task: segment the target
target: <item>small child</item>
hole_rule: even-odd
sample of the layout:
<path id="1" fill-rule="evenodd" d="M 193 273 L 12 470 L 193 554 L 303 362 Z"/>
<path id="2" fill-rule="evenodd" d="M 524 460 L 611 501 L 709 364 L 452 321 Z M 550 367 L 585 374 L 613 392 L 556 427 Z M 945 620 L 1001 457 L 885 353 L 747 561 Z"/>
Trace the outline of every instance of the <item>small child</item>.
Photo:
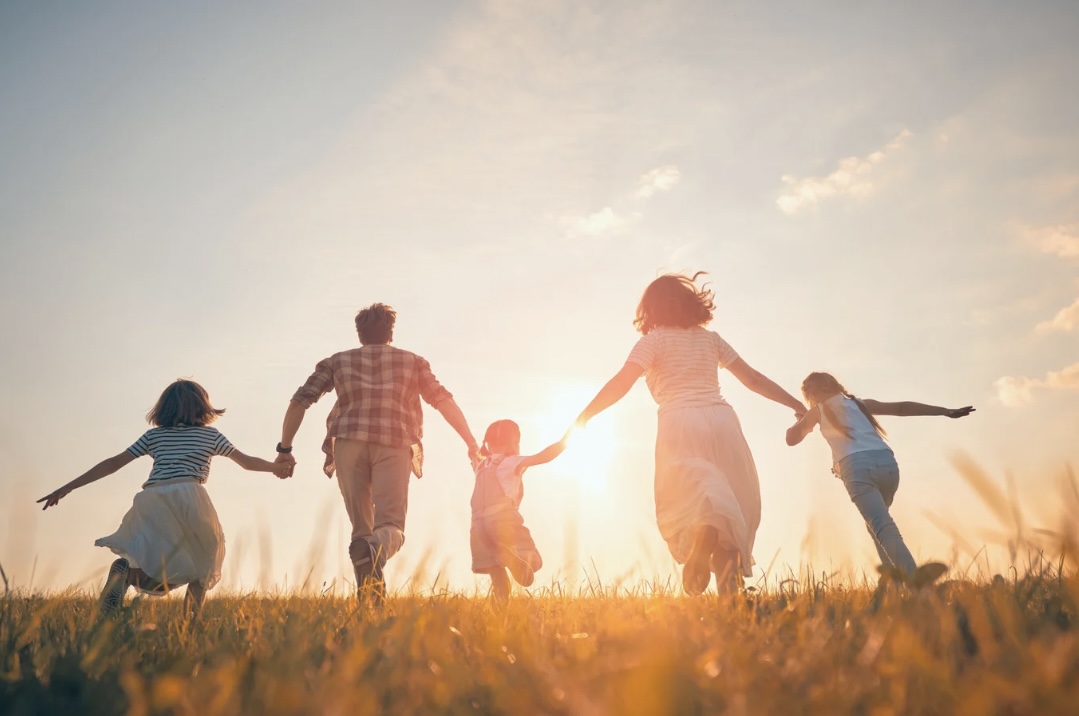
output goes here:
<path id="1" fill-rule="evenodd" d="M 194 381 L 179 379 L 166 388 L 146 419 L 154 426 L 125 451 L 103 461 L 79 477 L 41 499 L 45 509 L 55 505 L 70 492 L 114 473 L 140 456 L 149 455 L 155 460 L 149 476 L 115 534 L 96 540 L 95 545 L 111 549 L 119 558 L 112 563 L 101 599 L 103 612 L 117 612 L 130 585 L 147 594 L 161 594 L 186 583 L 185 612 L 190 619 L 198 614 L 206 592 L 219 581 L 224 555 L 224 537 L 216 511 L 203 485 L 208 478 L 211 458 L 216 455 L 229 457 L 246 470 L 274 473 L 278 478 L 287 478 L 292 465 L 267 461 L 240 453 L 217 429 L 207 426 L 226 410 L 213 408 L 205 389 Z"/>
<path id="2" fill-rule="evenodd" d="M 823 436 L 831 448 L 834 466 L 833 473 L 842 480 L 852 500 L 864 519 L 886 573 L 897 574 L 904 579 L 911 579 L 917 571 L 917 566 L 889 512 L 899 481 L 899 470 L 893 452 L 884 441 L 885 433 L 874 415 L 965 417 L 975 410 L 972 406 L 951 409 L 912 402 L 887 403 L 868 399 L 861 400 L 852 395 L 829 373 L 815 372 L 808 375 L 802 385 L 802 392 L 810 407 L 809 411 L 786 432 L 787 445 L 798 445 L 819 422 Z"/>
<path id="3" fill-rule="evenodd" d="M 474 573 L 490 575 L 494 595 L 499 600 L 505 601 L 511 592 L 507 570 L 521 586 L 532 586 L 535 572 L 542 567 L 542 559 L 519 511 L 523 493 L 522 475 L 527 468 L 550 462 L 565 450 L 567 436 L 532 456 L 520 456 L 520 428 L 512 420 L 499 420 L 489 426 L 474 465 L 476 481 L 471 501 L 472 515 L 470 539 Z"/>

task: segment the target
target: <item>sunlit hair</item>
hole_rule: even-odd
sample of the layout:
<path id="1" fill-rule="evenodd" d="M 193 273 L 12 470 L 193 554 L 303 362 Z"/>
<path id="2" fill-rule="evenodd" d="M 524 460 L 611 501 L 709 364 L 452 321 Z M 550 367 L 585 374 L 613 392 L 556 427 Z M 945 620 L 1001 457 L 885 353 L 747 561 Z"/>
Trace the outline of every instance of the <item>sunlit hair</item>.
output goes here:
<path id="1" fill-rule="evenodd" d="M 518 424 L 511 420 L 504 419 L 493 422 L 487 429 L 485 433 L 483 443 L 480 449 L 480 454 L 485 457 L 495 454 L 503 454 L 519 451 L 521 433 Z"/>
<path id="2" fill-rule="evenodd" d="M 712 320 L 715 307 L 713 291 L 696 285 L 696 280 L 707 272 L 698 272 L 691 277 L 680 274 L 666 274 L 654 280 L 645 290 L 637 309 L 634 324 L 642 334 L 647 334 L 656 327 L 666 326 L 675 327 L 685 327 L 704 326 Z"/>
<path id="3" fill-rule="evenodd" d="M 204 426 L 213 422 L 216 418 L 225 413 L 225 409 L 215 409 L 210 402 L 207 391 L 196 382 L 184 379 L 177 379 L 164 390 L 156 404 L 146 416 L 149 423 L 159 427 L 174 427 L 179 425 Z"/>
<path id="4" fill-rule="evenodd" d="M 801 390 L 803 395 L 811 407 L 820 405 L 820 409 L 826 413 L 829 421 L 849 438 L 851 434 L 850 427 L 844 424 L 832 410 L 830 406 L 824 404 L 829 398 L 841 394 L 853 400 L 877 432 L 882 438 L 886 437 L 886 432 L 862 401 L 847 391 L 831 374 L 824 372 L 812 372 L 802 381 Z"/>
<path id="5" fill-rule="evenodd" d="M 359 311 L 355 319 L 355 323 L 361 344 L 365 345 L 372 344 L 389 344 L 393 338 L 393 332 L 397 315 L 394 309 L 385 304 L 375 303 Z"/>

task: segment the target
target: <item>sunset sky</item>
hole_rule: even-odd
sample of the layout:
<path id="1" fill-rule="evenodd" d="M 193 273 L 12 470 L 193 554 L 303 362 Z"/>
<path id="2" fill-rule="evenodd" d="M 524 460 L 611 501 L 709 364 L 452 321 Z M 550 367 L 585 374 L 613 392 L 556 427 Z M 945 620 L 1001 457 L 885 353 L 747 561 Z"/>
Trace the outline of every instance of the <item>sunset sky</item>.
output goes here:
<path id="1" fill-rule="evenodd" d="M 34 500 L 131 444 L 147 428 L 143 416 L 171 379 L 192 376 L 228 411 L 216 426 L 243 451 L 271 459 L 288 399 L 322 357 L 357 344 L 352 318 L 363 305 L 383 301 L 399 310 L 395 344 L 426 356 L 479 435 L 496 418 L 520 421 L 526 453 L 553 442 L 634 345 L 633 311 L 645 285 L 663 271 L 705 271 L 718 299 L 714 328 L 751 364 L 793 392 L 809 370 L 830 370 L 858 396 L 979 408 L 969 419 L 885 418 L 903 476 L 893 512 L 917 559 L 942 558 L 960 568 L 1007 531 L 950 463 L 959 450 L 974 458 L 1003 490 L 1010 471 L 1027 521 L 1053 530 L 1078 507 L 1061 497 L 1064 467 L 1079 464 L 1079 220 L 1079 6 L 1072 2 L 835 3 L 667 2 L 439 2 L 316 4 L 0 4 L 0 448 L 0 563 L 17 586 L 98 586 L 113 556 L 92 541 L 113 531 L 151 467 L 145 458 L 42 513 Z M 656 411 L 642 381 L 625 401 L 596 420 L 564 459 L 528 472 L 522 512 L 547 560 L 537 580 L 661 578 L 676 573 L 654 522 L 651 470 Z M 297 440 L 298 474 L 286 483 L 217 458 L 208 486 L 229 539 L 223 585 L 235 588 L 288 587 L 346 576 L 347 520 L 337 487 L 319 471 L 327 397 L 310 411 Z M 870 570 L 876 555 L 816 433 L 796 449 L 782 442 L 792 415 L 721 375 L 721 385 L 741 419 L 761 476 L 764 514 L 755 552 L 758 569 Z M 433 410 L 426 410 L 427 474 L 412 484 L 406 545 L 387 570 L 390 583 L 472 590 L 468 545 L 470 470 L 462 443 Z"/>

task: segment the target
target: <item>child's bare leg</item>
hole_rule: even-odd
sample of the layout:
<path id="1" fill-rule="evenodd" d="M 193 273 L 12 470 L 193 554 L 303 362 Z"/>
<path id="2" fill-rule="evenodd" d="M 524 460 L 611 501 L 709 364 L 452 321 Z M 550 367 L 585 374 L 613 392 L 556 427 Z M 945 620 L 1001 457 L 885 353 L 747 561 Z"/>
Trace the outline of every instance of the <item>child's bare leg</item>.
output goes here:
<path id="1" fill-rule="evenodd" d="M 490 575 L 492 580 L 492 594 L 495 599 L 503 602 L 509 599 L 510 591 L 510 580 L 506 570 L 503 566 L 490 571 Z"/>
<path id="2" fill-rule="evenodd" d="M 205 589 L 201 583 L 196 581 L 188 584 L 185 592 L 184 605 L 185 615 L 187 619 L 192 620 L 198 617 L 202 607 L 205 595 Z"/>

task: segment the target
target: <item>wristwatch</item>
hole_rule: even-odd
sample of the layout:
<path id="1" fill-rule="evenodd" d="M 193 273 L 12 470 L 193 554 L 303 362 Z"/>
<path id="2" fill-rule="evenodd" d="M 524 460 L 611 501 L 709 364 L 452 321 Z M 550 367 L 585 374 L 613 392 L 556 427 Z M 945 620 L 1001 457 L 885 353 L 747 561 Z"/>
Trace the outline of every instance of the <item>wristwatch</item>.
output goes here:
<path id="1" fill-rule="evenodd" d="M 293 450 L 292 446 L 285 447 L 279 442 L 276 447 L 276 451 L 281 454 L 290 454 Z"/>

